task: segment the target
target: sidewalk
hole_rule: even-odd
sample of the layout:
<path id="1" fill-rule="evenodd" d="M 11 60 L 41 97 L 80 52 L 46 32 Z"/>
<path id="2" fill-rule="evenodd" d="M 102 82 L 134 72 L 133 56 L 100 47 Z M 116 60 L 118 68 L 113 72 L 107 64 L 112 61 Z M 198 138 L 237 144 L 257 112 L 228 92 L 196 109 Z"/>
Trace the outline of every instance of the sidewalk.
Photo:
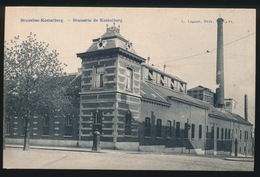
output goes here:
<path id="1" fill-rule="evenodd" d="M 47 146 L 40 146 L 30 145 L 30 149 L 45 150 L 65 151 L 83 152 L 98 153 L 119 153 L 136 154 L 163 154 L 161 153 L 155 152 L 130 151 L 118 150 L 106 149 L 102 149 L 99 151 L 94 151 L 90 148 L 70 147 L 65 147 Z M 220 157 L 225 160 L 230 161 L 237 161 L 250 162 L 254 162 L 254 157 L 227 157 L 223 158 L 223 156 L 203 155 L 198 155 L 201 157 L 213 157 L 218 158 Z M 5 144 L 6 148 L 23 148 L 23 145 L 21 145 Z M 174 154 L 177 155 L 183 155 L 194 156 L 198 156 L 194 154 Z M 164 154 L 172 154 L 170 153 L 163 153 Z"/>
<path id="2" fill-rule="evenodd" d="M 89 148 L 85 148 L 69 147 L 64 147 L 48 146 L 40 146 L 30 145 L 30 149 L 34 149 L 47 150 L 52 150 L 63 151 L 67 151 L 84 152 L 88 152 L 99 153 L 103 153 L 111 151 L 114 151 L 112 150 L 106 150 L 108 149 L 104 150 L 103 149 L 100 151 L 93 151 Z M 23 145 L 16 145 L 6 144 L 5 147 L 8 148 L 23 148 Z"/>
<path id="3" fill-rule="evenodd" d="M 225 160 L 234 161 L 250 162 L 254 162 L 254 157 L 228 157 L 226 158 L 225 159 Z"/>

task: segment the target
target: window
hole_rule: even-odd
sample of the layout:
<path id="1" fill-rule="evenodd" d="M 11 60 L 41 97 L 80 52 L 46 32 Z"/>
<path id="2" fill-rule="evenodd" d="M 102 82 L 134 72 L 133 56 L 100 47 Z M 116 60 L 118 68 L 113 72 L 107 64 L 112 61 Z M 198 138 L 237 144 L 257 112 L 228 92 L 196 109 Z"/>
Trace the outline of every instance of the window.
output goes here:
<path id="1" fill-rule="evenodd" d="M 217 127 L 217 139 L 219 139 L 219 127 Z"/>
<path id="2" fill-rule="evenodd" d="M 202 125 L 199 125 L 199 138 L 202 138 Z"/>
<path id="3" fill-rule="evenodd" d="M 208 138 L 208 126 L 206 126 L 206 138 Z"/>
<path id="4" fill-rule="evenodd" d="M 184 138 L 188 138 L 188 123 L 185 123 L 184 126 Z"/>
<path id="5" fill-rule="evenodd" d="M 94 88 L 102 88 L 103 86 L 104 68 L 102 67 L 97 67 L 95 68 L 94 79 Z"/>
<path id="6" fill-rule="evenodd" d="M 228 129 L 228 139 L 231 139 L 231 136 L 230 129 Z"/>
<path id="7" fill-rule="evenodd" d="M 180 122 L 176 122 L 176 138 L 180 138 Z"/>
<path id="8" fill-rule="evenodd" d="M 65 118 L 65 130 L 64 135 L 67 136 L 72 136 L 73 134 L 73 129 L 72 122 L 73 120 L 70 115 L 67 115 Z"/>
<path id="9" fill-rule="evenodd" d="M 211 139 L 214 139 L 214 126 L 212 126 L 211 129 Z"/>
<path id="10" fill-rule="evenodd" d="M 195 124 L 192 124 L 191 129 L 191 138 L 195 138 Z"/>
<path id="11" fill-rule="evenodd" d="M 126 73 L 126 90 L 132 91 L 133 89 L 133 70 L 131 68 L 127 68 Z"/>
<path id="12" fill-rule="evenodd" d="M 150 137 L 151 135 L 151 126 L 150 119 L 151 118 L 147 117 L 145 119 L 145 135 L 146 137 Z"/>
<path id="13" fill-rule="evenodd" d="M 170 120 L 167 121 L 166 133 L 166 137 L 171 137 L 172 136 L 171 133 L 171 129 L 172 125 Z"/>
<path id="14" fill-rule="evenodd" d="M 225 129 L 225 139 L 227 139 L 227 129 Z"/>
<path id="15" fill-rule="evenodd" d="M 42 135 L 49 135 L 50 131 L 50 127 L 49 129 L 50 123 L 50 117 L 49 116 L 45 116 L 43 120 L 43 130 Z"/>
<path id="16" fill-rule="evenodd" d="M 6 131 L 5 129 L 6 133 L 5 131 L 6 135 L 9 135 L 10 133 L 10 117 L 7 117 L 6 120 Z"/>
<path id="17" fill-rule="evenodd" d="M 49 127 L 50 123 L 50 119 L 49 116 L 45 116 L 44 119 L 43 126 L 45 127 Z"/>
<path id="18" fill-rule="evenodd" d="M 68 127 L 72 126 L 72 117 L 71 119 L 70 115 L 69 115 L 65 117 L 65 126 Z"/>
<path id="19" fill-rule="evenodd" d="M 225 139 L 224 138 L 224 130 L 225 129 L 221 128 L 221 140 Z"/>
<path id="20" fill-rule="evenodd" d="M 243 134 L 245 134 L 244 138 L 246 141 L 246 130 L 245 133 Z"/>
<path id="21" fill-rule="evenodd" d="M 240 139 L 242 139 L 242 131 L 240 129 Z"/>
<path id="22" fill-rule="evenodd" d="M 93 122 L 92 133 L 96 132 L 94 131 L 100 131 L 98 132 L 102 133 L 102 112 L 98 111 L 97 111 L 93 113 Z"/>
<path id="23" fill-rule="evenodd" d="M 162 123 L 161 119 L 157 119 L 156 132 L 156 137 L 161 137 L 161 129 Z"/>
<path id="24" fill-rule="evenodd" d="M 131 135 L 132 133 L 132 127 L 131 129 L 132 123 L 132 116 L 130 111 L 128 111 L 125 116 L 125 135 Z"/>

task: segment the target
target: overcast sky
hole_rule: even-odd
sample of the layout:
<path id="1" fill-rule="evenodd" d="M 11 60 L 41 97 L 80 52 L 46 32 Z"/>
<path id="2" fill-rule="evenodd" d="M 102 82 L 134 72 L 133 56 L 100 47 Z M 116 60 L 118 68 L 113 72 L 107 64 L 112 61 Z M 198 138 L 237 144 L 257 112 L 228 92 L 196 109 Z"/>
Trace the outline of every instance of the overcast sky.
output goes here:
<path id="1" fill-rule="evenodd" d="M 146 58 L 151 57 L 150 63 L 163 70 L 163 65 L 166 64 L 166 72 L 176 76 L 187 82 L 188 89 L 201 85 L 211 89 L 215 92 L 216 84 L 216 70 L 217 18 L 222 17 L 225 21 L 223 26 L 224 30 L 224 51 L 225 91 L 225 98 L 234 98 L 238 103 L 237 108 L 235 112 L 242 116 L 244 115 L 244 94 L 248 94 L 249 106 L 249 121 L 254 124 L 255 110 L 255 34 L 256 28 L 255 24 L 256 18 L 254 9 L 197 9 L 163 8 L 103 8 L 63 7 L 7 7 L 6 10 L 5 40 L 9 40 L 18 34 L 23 39 L 31 32 L 35 33 L 38 40 L 46 42 L 50 44 L 50 49 L 55 49 L 60 53 L 59 60 L 68 65 L 64 70 L 69 73 L 77 71 L 81 66 L 81 60 L 76 57 L 76 53 L 85 52 L 92 43 L 92 39 L 97 38 L 105 33 L 107 23 L 110 27 L 114 22 L 103 22 L 99 19 L 113 19 L 117 20 L 116 25 L 120 25 L 120 34 L 133 43 L 133 47 L 139 56 Z M 73 22 L 73 19 L 88 19 L 88 22 Z M 40 20 L 40 22 L 22 22 L 22 20 Z M 56 19 L 56 22 L 45 22 L 49 19 Z M 61 18 L 63 22 L 58 22 Z M 97 22 L 93 21 L 97 18 Z"/>

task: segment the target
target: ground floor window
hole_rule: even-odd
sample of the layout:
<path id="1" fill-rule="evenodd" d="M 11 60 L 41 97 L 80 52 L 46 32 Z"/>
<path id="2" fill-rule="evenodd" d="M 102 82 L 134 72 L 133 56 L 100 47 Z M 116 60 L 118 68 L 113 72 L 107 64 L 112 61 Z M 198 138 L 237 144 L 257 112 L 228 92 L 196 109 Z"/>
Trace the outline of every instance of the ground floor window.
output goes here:
<path id="1" fill-rule="evenodd" d="M 151 118 L 147 117 L 145 119 L 145 132 L 144 132 L 146 137 L 151 137 L 151 124 L 150 119 Z"/>
<path id="2" fill-rule="evenodd" d="M 201 140 L 202 136 L 202 125 L 199 125 L 199 137 Z"/>
<path id="3" fill-rule="evenodd" d="M 161 119 L 157 119 L 156 132 L 156 137 L 161 137 L 161 131 L 162 123 Z"/>
<path id="4" fill-rule="evenodd" d="M 7 117 L 6 120 L 6 125 L 5 129 L 6 127 L 5 131 L 6 135 L 9 135 L 10 133 L 10 117 Z"/>
<path id="5" fill-rule="evenodd" d="M 217 127 L 217 139 L 219 139 L 219 127 Z"/>
<path id="6" fill-rule="evenodd" d="M 50 133 L 50 117 L 48 116 L 44 116 L 43 121 L 43 130 L 42 135 L 49 135 Z"/>
<path id="7" fill-rule="evenodd" d="M 192 124 L 191 129 L 191 138 L 195 138 L 195 124 Z"/>
<path id="8" fill-rule="evenodd" d="M 184 126 L 184 138 L 186 138 L 187 140 L 188 136 L 188 123 L 185 123 Z"/>
<path id="9" fill-rule="evenodd" d="M 180 122 L 176 122 L 176 135 L 175 133 L 176 137 L 176 138 L 180 138 Z"/>
<path id="10" fill-rule="evenodd" d="M 71 115 L 67 115 L 65 118 L 65 133 L 64 131 L 65 136 L 72 136 L 73 134 L 73 125 L 72 127 L 73 123 L 73 117 L 72 119 Z"/>
<path id="11" fill-rule="evenodd" d="M 97 111 L 93 113 L 93 122 L 92 133 L 96 132 L 94 131 L 100 131 L 98 132 L 102 133 L 102 113 L 98 111 Z"/>
<path id="12" fill-rule="evenodd" d="M 125 135 L 131 135 L 132 133 L 132 116 L 130 111 L 128 111 L 125 116 Z"/>
<path id="13" fill-rule="evenodd" d="M 166 137 L 168 137 L 168 138 L 172 136 L 171 133 L 172 125 L 170 120 L 167 121 L 166 133 Z"/>

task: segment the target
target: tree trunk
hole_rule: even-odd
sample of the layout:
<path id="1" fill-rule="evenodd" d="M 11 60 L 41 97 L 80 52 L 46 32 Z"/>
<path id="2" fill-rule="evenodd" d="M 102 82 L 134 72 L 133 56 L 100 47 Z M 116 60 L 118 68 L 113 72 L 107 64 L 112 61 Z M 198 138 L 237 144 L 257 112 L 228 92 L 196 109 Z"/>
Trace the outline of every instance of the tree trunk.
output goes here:
<path id="1" fill-rule="evenodd" d="M 24 138 L 24 143 L 23 150 L 25 151 L 30 150 L 29 144 L 29 140 L 30 136 L 28 135 L 30 135 L 29 128 L 29 112 L 28 112 L 26 117 L 25 118 L 25 127 L 26 125 L 25 129 Z"/>

